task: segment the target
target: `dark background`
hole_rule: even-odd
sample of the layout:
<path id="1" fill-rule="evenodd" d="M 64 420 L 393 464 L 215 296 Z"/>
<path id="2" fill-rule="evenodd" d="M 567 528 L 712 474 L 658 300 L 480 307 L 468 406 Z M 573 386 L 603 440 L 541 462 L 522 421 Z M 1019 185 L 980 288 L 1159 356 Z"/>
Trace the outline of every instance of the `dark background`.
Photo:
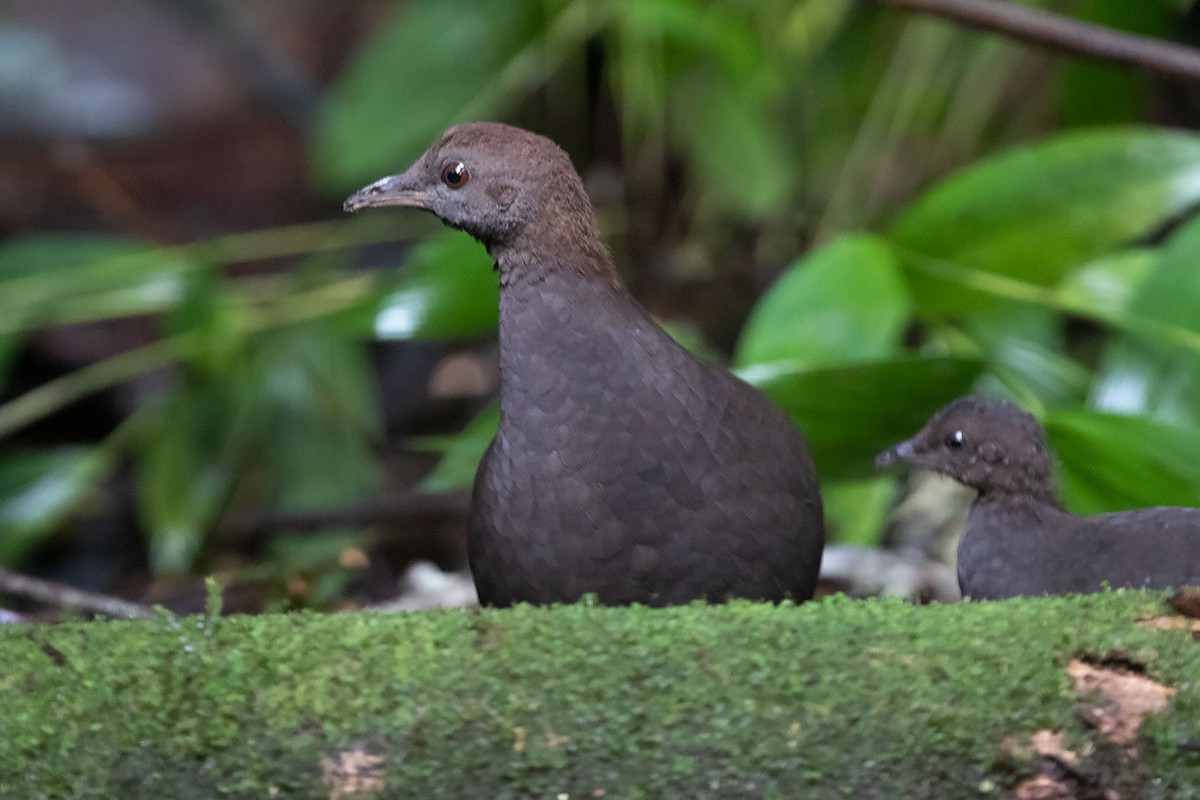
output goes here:
<path id="1" fill-rule="evenodd" d="M 422 558 L 449 570 L 462 567 L 467 485 L 493 422 L 495 283 L 482 248 L 412 211 L 343 215 L 341 201 L 357 187 L 405 167 L 451 122 L 499 118 L 549 135 L 567 148 L 584 177 L 620 271 L 638 298 L 691 348 L 740 368 L 795 417 L 815 446 L 834 540 L 873 548 L 882 543 L 898 480 L 870 470 L 872 453 L 912 433 L 937 406 L 968 389 L 1008 395 L 1044 419 L 1061 460 L 1067 505 L 1084 512 L 1158 503 L 1200 504 L 1200 268 L 1200 229 L 1189 220 L 1200 197 L 1200 95 L 1195 85 L 1037 49 L 861 0 L 389 2 L 162 0 L 7 0 L 0 8 L 0 566 L 184 611 L 201 607 L 203 575 L 219 577 L 232 610 L 355 606 L 396 597 L 407 565 Z M 1185 1 L 1080 0 L 1040 6 L 1165 40 L 1196 41 L 1198 13 Z"/>

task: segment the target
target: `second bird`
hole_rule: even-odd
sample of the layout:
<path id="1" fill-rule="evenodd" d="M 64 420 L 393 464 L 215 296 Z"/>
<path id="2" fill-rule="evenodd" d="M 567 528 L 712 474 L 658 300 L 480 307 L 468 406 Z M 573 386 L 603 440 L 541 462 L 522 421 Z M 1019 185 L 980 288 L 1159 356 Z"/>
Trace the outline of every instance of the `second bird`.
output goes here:
<path id="1" fill-rule="evenodd" d="M 493 257 L 500 284 L 500 426 L 476 474 L 470 515 L 469 558 L 482 604 L 571 602 L 593 592 L 602 603 L 660 605 L 733 598 L 805 600 L 813 595 L 824 542 L 823 515 L 816 474 L 806 445 L 796 428 L 765 396 L 726 371 L 698 360 L 669 337 L 622 286 L 603 243 L 583 184 L 564 151 L 545 137 L 498 123 L 469 123 L 449 129 L 409 170 L 367 186 L 346 201 L 347 210 L 392 205 L 422 208 L 480 241 Z"/>
<path id="2" fill-rule="evenodd" d="M 962 397 L 938 411 L 917 435 L 881 454 L 876 465 L 884 466 L 900 462 L 943 474 L 979 492 L 971 508 L 958 553 L 959 584 L 964 596 L 981 599 L 1096 592 L 1105 586 L 1160 589 L 1200 583 L 1200 508 L 1156 507 L 1089 516 L 1072 515 L 1061 507 L 1054 484 L 1054 465 L 1043 428 L 1034 417 L 1011 403 L 987 397 Z"/>

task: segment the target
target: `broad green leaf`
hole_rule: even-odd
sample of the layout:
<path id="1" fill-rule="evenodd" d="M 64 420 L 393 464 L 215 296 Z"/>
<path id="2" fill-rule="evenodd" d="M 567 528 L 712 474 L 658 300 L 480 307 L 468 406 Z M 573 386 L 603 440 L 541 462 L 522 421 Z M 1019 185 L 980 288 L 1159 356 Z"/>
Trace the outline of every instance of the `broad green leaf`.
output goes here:
<path id="1" fill-rule="evenodd" d="M 896 260 L 885 242 L 870 235 L 844 237 L 801 258 L 785 271 L 754 309 L 738 341 L 734 362 L 740 365 L 788 360 L 809 366 L 882 359 L 895 352 L 909 319 L 911 300 Z"/>
<path id="2" fill-rule="evenodd" d="M 340 507 L 359 502 L 375 494 L 381 485 L 381 477 L 371 443 L 360 430 L 330 425 L 328 418 L 312 410 L 280 407 L 264 422 L 270 435 L 263 454 L 270 472 L 270 507 L 286 511 L 297 511 Z"/>
<path id="3" fill-rule="evenodd" d="M 269 504 L 276 509 L 295 510 L 329 507 L 360 501 L 377 490 L 381 480 L 372 445 L 381 430 L 373 383 L 361 346 L 334 336 L 317 324 L 268 336 L 255 354 L 254 415 L 258 445 L 254 458 L 264 472 Z"/>
<path id="4" fill-rule="evenodd" d="M 1163 421 L 1179 423 L 1200 428 L 1200 354 L 1147 335 L 1123 333 L 1116 336 L 1104 354 L 1093 385 L 1091 403 L 1102 410 L 1133 414 L 1146 414 Z M 1200 332 L 1200 218 L 1184 226 L 1162 247 L 1152 269 L 1140 283 L 1129 302 L 1129 310 L 1137 315 Z"/>
<path id="5" fill-rule="evenodd" d="M 244 355 L 247 313 L 232 293 L 226 290 L 213 270 L 197 270 L 184 279 L 181 300 L 164 315 L 164 326 L 169 334 L 195 334 L 196 346 L 189 354 L 189 366 L 194 369 L 202 368 L 210 374 L 217 376 L 229 372 Z"/>
<path id="6" fill-rule="evenodd" d="M 108 260 L 115 262 L 104 265 L 110 269 L 117 269 L 124 275 L 128 275 L 128 270 L 119 268 L 129 266 L 128 257 L 142 253 L 145 248 L 130 240 L 115 236 L 94 234 L 38 234 L 9 240 L 0 245 L 0 280 L 6 281 L 23 278 L 52 277 Z M 76 287 L 62 287 L 62 290 L 73 291 Z"/>
<path id="7" fill-rule="evenodd" d="M 791 416 L 809 440 L 822 480 L 858 478 L 872 474 L 875 455 L 924 425 L 932 413 L 952 399 L 968 392 L 983 366 L 979 360 L 959 357 L 905 357 L 887 361 L 809 369 L 786 361 L 754 365 L 737 371 L 741 377 L 762 389 Z"/>
<path id="8" fill-rule="evenodd" d="M 511 59 L 538 35 L 537 14 L 542 4 L 526 0 L 498 3 L 481 0 L 413 0 L 394 6 L 395 12 L 357 52 L 326 96 L 314 136 L 314 171 L 319 184 L 332 191 L 344 191 L 406 168 L 451 124 L 469 113 L 478 119 L 491 117 L 510 100 L 509 88 L 495 81 Z"/>
<path id="9" fill-rule="evenodd" d="M 1060 411 L 1051 413 L 1046 420 L 1048 438 L 1060 461 L 1065 504 L 1073 511 L 1086 514 L 1157 505 L 1200 506 L 1200 431 L 1194 428 L 1161 423 L 1142 417 L 1131 417 L 1087 411 Z"/>
<path id="10" fill-rule="evenodd" d="M 467 338 L 495 331 L 498 323 L 498 283 L 485 249 L 464 233 L 447 232 L 415 248 L 399 276 L 399 285 L 384 297 L 375 318 L 374 336 L 383 340 Z"/>
<path id="11" fill-rule="evenodd" d="M 1089 307 L 1107 314 L 1127 310 L 1140 284 L 1156 265 L 1159 258 L 1159 248 L 1132 248 L 1101 257 L 1087 263 L 1070 273 L 1056 289 L 1056 297 L 1073 307 Z"/>
<path id="12" fill-rule="evenodd" d="M 1046 309 L 1027 306 L 1017 306 L 978 315 L 969 320 L 967 327 L 972 337 L 983 352 L 988 365 L 988 370 L 1008 391 L 1020 399 L 1030 394 L 1036 396 L 1042 405 L 1049 407 L 1076 406 L 1082 403 L 1087 394 L 1092 373 L 1065 353 L 1066 344 L 1061 315 Z"/>
<path id="13" fill-rule="evenodd" d="M 336 424 L 357 430 L 367 437 L 378 436 L 382 429 L 373 377 L 363 344 L 331 333 L 327 325 L 318 322 L 269 336 L 260 344 L 255 360 L 258 366 L 261 400 L 273 406 L 298 409 L 315 408 Z"/>
<path id="14" fill-rule="evenodd" d="M 44 539 L 58 530 L 94 488 L 109 462 L 99 449 L 80 447 L 61 447 L 29 452 L 11 452 L 0 458 L 0 564 L 14 566 L 34 547 Z"/>
<path id="15" fill-rule="evenodd" d="M 61 234 L 40 234 L 0 243 L 0 334 L 16 332 L 50 322 L 68 322 L 107 318 L 159 310 L 176 301 L 182 292 L 182 275 L 190 266 L 169 251 L 146 247 L 130 240 L 112 236 Z"/>
<path id="16" fill-rule="evenodd" d="M 427 475 L 418 487 L 422 492 L 445 492 L 471 488 L 480 461 L 496 433 L 499 422 L 499 402 L 493 402 L 476 415 L 463 431 L 440 442 L 430 442 L 427 438 L 426 443 L 435 445 L 443 454 L 436 468 Z"/>
<path id="17" fill-rule="evenodd" d="M 202 382 L 180 385 L 164 402 L 154 418 L 154 422 L 143 430 L 144 441 L 136 462 L 138 514 L 149 536 L 151 566 L 158 572 L 181 572 L 190 569 L 223 511 L 237 475 L 240 459 L 249 448 L 248 429 L 239 423 L 243 403 L 234 378 L 225 375 Z"/>
<path id="18" fill-rule="evenodd" d="M 1140 238 L 1200 202 L 1200 135 L 1159 129 L 1119 128 L 1069 133 L 986 160 L 955 175 L 923 196 L 898 218 L 888 234 L 908 272 L 919 311 L 924 314 L 967 312 L 988 304 L 990 297 L 945 281 L 929 268 L 930 262 L 962 266 L 1042 286 L 1056 285 L 1071 269 Z"/>

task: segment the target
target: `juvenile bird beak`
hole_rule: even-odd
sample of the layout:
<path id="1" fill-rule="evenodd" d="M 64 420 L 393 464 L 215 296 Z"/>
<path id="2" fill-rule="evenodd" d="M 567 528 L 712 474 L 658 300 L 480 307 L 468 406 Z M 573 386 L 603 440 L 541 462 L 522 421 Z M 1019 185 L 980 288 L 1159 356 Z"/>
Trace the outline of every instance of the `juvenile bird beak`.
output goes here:
<path id="1" fill-rule="evenodd" d="M 876 458 L 874 463 L 876 469 L 881 469 L 899 463 L 911 463 L 915 455 L 913 446 L 911 440 L 907 440 L 879 454 Z"/>
<path id="2" fill-rule="evenodd" d="M 383 178 L 359 190 L 344 202 L 344 211 L 355 212 L 363 207 L 404 206 L 428 209 L 428 195 L 419 189 L 416 178 L 410 175 L 411 170 L 404 173 Z"/>

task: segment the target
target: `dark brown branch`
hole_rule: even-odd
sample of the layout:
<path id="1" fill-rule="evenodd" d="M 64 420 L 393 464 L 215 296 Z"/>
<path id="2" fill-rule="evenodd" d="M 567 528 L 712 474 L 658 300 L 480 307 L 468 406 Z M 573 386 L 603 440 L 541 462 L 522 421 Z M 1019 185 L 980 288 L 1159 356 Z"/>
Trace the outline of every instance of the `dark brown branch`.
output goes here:
<path id="1" fill-rule="evenodd" d="M 82 590 L 63 584 L 22 575 L 0 567 L 0 593 L 27 598 L 58 607 L 76 608 L 117 618 L 146 619 L 155 617 L 155 612 L 148 606 L 97 593 Z"/>
<path id="2" fill-rule="evenodd" d="M 448 518 L 461 518 L 466 517 L 470 493 L 464 492 L 414 493 L 389 501 L 290 513 L 279 513 L 261 516 L 237 518 L 228 523 L 228 531 L 239 537 L 253 537 L 275 532 L 315 531 L 324 529 L 344 527 L 362 527 L 371 525 L 437 521 Z"/>
<path id="3" fill-rule="evenodd" d="M 1143 36 L 1122 32 L 1038 9 L 999 0 L 878 0 L 881 4 L 940 17 L 963 26 L 984 30 L 1029 43 L 1046 46 L 1071 53 L 1137 66 L 1156 72 L 1192 80 L 1200 80 L 1200 50 Z"/>

